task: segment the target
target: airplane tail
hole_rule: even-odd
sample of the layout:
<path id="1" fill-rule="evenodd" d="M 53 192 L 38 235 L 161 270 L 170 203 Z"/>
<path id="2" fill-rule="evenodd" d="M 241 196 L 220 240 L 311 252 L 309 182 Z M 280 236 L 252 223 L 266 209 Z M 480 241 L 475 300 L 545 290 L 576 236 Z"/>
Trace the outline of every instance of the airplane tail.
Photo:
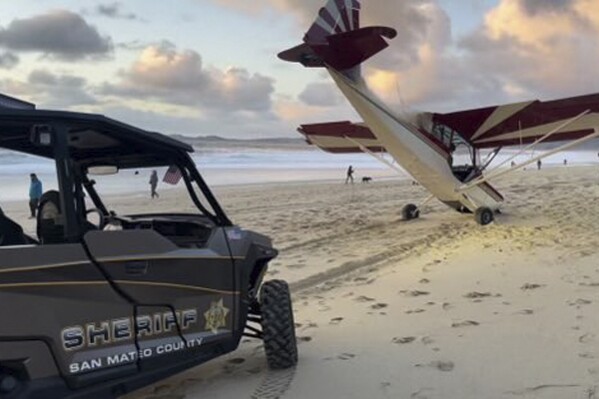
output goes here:
<path id="1" fill-rule="evenodd" d="M 302 44 L 282 52 L 278 55 L 282 60 L 300 63 L 306 67 L 328 67 L 343 73 L 347 76 L 352 76 L 354 71 L 362 63 L 389 46 L 386 39 L 394 39 L 398 33 L 392 28 L 378 26 L 362 28 L 360 26 L 360 12 L 361 6 L 359 0 L 329 0 L 325 6 L 320 9 L 318 17 L 305 35 Z"/>

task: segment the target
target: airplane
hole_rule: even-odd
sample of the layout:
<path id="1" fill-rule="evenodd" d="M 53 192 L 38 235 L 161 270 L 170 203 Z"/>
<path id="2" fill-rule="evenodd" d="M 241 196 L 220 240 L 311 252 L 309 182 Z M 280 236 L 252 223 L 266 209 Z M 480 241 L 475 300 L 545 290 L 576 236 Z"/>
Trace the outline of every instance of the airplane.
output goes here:
<path id="1" fill-rule="evenodd" d="M 461 213 L 473 213 L 479 225 L 492 224 L 505 199 L 489 182 L 499 177 L 537 162 L 546 157 L 567 150 L 599 136 L 599 94 L 588 95 L 545 102 L 537 100 L 448 113 L 423 112 L 411 117 L 395 112 L 382 102 L 368 87 L 361 73 L 361 64 L 389 46 L 388 42 L 397 36 L 396 29 L 380 26 L 360 27 L 361 2 L 357 0 L 329 0 L 320 11 L 316 20 L 305 35 L 302 44 L 279 53 L 278 57 L 285 61 L 299 63 L 308 68 L 325 68 L 341 91 L 365 122 L 354 123 L 347 121 L 301 125 L 298 130 L 310 143 L 329 153 L 365 152 L 396 169 L 398 164 L 432 195 L 419 205 L 408 204 L 402 208 L 403 220 L 418 219 L 421 206 L 435 198 Z M 541 144 L 560 141 L 567 142 L 517 165 L 514 159 Z M 487 172 L 488 167 L 503 148 L 520 146 L 521 150 Z M 471 164 L 463 166 L 452 166 L 455 150 L 462 147 L 468 150 Z M 391 163 L 380 153 L 389 153 L 397 164 Z M 481 150 L 490 152 L 485 160 L 481 160 Z M 511 167 L 501 168 L 511 161 Z"/>

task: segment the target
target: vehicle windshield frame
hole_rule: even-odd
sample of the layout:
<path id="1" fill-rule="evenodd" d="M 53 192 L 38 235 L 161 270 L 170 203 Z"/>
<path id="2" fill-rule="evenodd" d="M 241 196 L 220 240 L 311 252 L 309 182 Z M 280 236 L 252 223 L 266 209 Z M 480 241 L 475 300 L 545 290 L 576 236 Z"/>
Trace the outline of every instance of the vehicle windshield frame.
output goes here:
<path id="1" fill-rule="evenodd" d="M 0 108 L 0 148 L 54 160 L 58 184 L 61 206 L 64 215 L 65 238 L 67 242 L 76 242 L 82 239 L 84 218 L 86 213 L 82 192 L 84 187 L 97 208 L 108 215 L 108 211 L 87 175 L 87 168 L 96 165 L 113 165 L 122 170 L 144 167 L 177 166 L 181 171 L 188 193 L 197 209 L 204 215 L 208 217 L 218 226 L 228 226 L 232 224 L 199 172 L 190 155 L 194 150 L 191 146 L 159 133 L 146 131 L 99 115 L 56 111 L 4 109 Z M 48 134 L 51 140 L 36 140 L 40 134 Z M 200 192 L 207 203 L 206 206 L 200 199 Z"/>

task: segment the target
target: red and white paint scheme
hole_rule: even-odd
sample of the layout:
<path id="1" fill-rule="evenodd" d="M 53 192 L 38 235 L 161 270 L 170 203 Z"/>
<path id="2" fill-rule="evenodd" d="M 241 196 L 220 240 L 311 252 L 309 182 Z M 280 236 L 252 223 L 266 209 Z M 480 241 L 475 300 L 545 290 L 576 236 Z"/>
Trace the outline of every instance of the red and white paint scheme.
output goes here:
<path id="1" fill-rule="evenodd" d="M 338 122 L 303 125 L 299 129 L 309 142 L 331 153 L 365 152 L 380 158 L 376 153 L 387 152 L 406 171 L 436 198 L 460 212 L 474 213 L 478 222 L 484 225 L 492 222 L 505 199 L 487 182 L 494 178 L 599 136 L 599 94 L 547 102 L 533 101 L 445 114 L 421 113 L 414 117 L 402 116 L 388 107 L 370 91 L 361 75 L 360 64 L 389 46 L 387 42 L 398 34 L 392 27 L 360 27 L 360 2 L 356 0 L 329 0 L 304 38 L 304 43 L 279 54 L 282 60 L 300 63 L 306 67 L 326 68 L 341 91 L 363 119 L 364 123 Z M 496 169 L 484 175 L 484 171 L 503 146 L 528 145 L 524 151 L 540 143 L 552 141 L 569 141 L 562 146 L 507 170 Z M 471 156 L 471 165 L 454 167 L 452 155 L 458 146 L 466 146 Z M 419 207 L 409 203 L 403 210 L 405 220 L 419 217 Z M 486 161 L 482 163 L 478 152 L 482 149 L 494 149 Z"/>

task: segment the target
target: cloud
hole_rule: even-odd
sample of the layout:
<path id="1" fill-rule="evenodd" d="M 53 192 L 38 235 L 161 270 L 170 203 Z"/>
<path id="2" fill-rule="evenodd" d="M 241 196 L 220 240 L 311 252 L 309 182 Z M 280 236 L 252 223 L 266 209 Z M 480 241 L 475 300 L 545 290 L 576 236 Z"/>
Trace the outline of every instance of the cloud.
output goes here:
<path id="1" fill-rule="evenodd" d="M 482 26 L 475 32 L 461 41 L 460 48 L 466 52 L 470 61 L 477 66 L 474 72 L 503 82 L 504 90 L 519 100 L 525 97 L 540 98 L 554 98 L 581 94 L 599 90 L 599 82 L 596 78 L 596 66 L 599 62 L 599 43 L 596 38 L 599 31 L 599 3 L 589 0 L 551 1 L 538 2 L 527 0 L 502 0 L 499 5 L 488 13 Z"/>
<path id="2" fill-rule="evenodd" d="M 110 18 L 115 19 L 133 20 L 137 20 L 140 18 L 134 13 L 129 13 L 122 11 L 122 3 L 118 2 L 112 2 L 114 3 L 102 4 L 98 4 L 95 9 L 96 13 L 99 15 Z"/>
<path id="3" fill-rule="evenodd" d="M 327 107 L 336 106 L 343 102 L 343 99 L 336 86 L 331 83 L 309 83 L 299 95 L 298 97 L 304 104 L 312 106 Z"/>
<path id="4" fill-rule="evenodd" d="M 25 98 L 34 103 L 39 104 L 41 108 L 46 108 L 59 109 L 98 104 L 98 100 L 90 93 L 92 89 L 88 86 L 88 82 L 83 78 L 78 76 L 67 74 L 55 74 L 45 69 L 36 69 L 31 72 L 25 81 L 21 81 L 12 79 L 6 79 L 0 80 L 0 91 L 12 95 Z"/>
<path id="5" fill-rule="evenodd" d="M 398 36 L 391 44 L 391 51 L 386 51 L 373 60 L 370 64 L 388 69 L 394 69 L 411 66 L 418 61 L 419 48 L 422 44 L 430 40 L 445 42 L 451 37 L 448 31 L 449 19 L 445 12 L 441 9 L 436 0 L 376 0 L 376 1 L 362 1 L 362 25 L 385 25 L 395 28 L 398 32 Z M 325 0 L 257 0 L 250 2 L 246 0 L 211 0 L 219 4 L 253 14 L 257 14 L 264 10 L 273 8 L 285 13 L 296 15 L 298 23 L 298 42 L 302 36 L 301 32 L 305 32 L 316 19 L 319 9 L 325 5 Z M 438 24 L 439 19 L 443 19 L 442 25 Z"/>
<path id="6" fill-rule="evenodd" d="M 554 12 L 562 12 L 567 10 L 571 8 L 575 1 L 571 0 L 523 0 L 522 5 L 524 9 L 527 13 L 531 15 L 535 15 L 539 13 Z"/>
<path id="7" fill-rule="evenodd" d="M 89 24 L 78 14 L 65 10 L 56 10 L 25 19 L 15 19 L 6 28 L 0 28 L 0 46 L 15 51 L 23 51 L 40 52 L 46 55 L 60 59 L 69 60 L 76 60 L 91 57 L 107 56 L 113 49 L 111 38 L 101 36 L 97 29 Z"/>
<path id="8" fill-rule="evenodd" d="M 11 69 L 15 67 L 19 62 L 19 57 L 15 54 L 11 52 L 3 52 L 5 53 L 0 53 L 0 69 Z"/>
<path id="9" fill-rule="evenodd" d="M 362 25 L 388 25 L 398 30 L 398 37 L 390 42 L 390 47 L 364 65 L 363 74 L 375 91 L 396 108 L 403 102 L 414 108 L 444 111 L 538 98 L 555 98 L 599 90 L 595 69 L 599 62 L 599 3 L 595 0 L 500 0 L 484 17 L 478 29 L 459 39 L 453 38 L 451 26 L 452 22 L 437 0 L 376 1 L 362 2 Z M 295 15 L 298 22 L 298 40 L 317 16 L 317 10 L 325 4 L 325 0 L 258 0 L 250 4 L 242 0 L 212 0 L 223 5 L 256 14 L 268 8 Z M 306 89 L 299 99 L 306 101 Z"/>
<path id="10" fill-rule="evenodd" d="M 103 89 L 103 94 L 141 98 L 150 98 L 166 103 L 190 106 L 198 106 L 205 110 L 232 112 L 268 112 L 272 105 L 271 97 L 274 92 L 274 79 L 260 74 L 252 74 L 244 68 L 234 67 L 223 70 L 204 66 L 200 54 L 192 50 L 178 50 L 174 45 L 164 42 L 159 45 L 151 45 L 145 48 L 131 67 L 121 73 L 121 81 L 115 84 L 107 83 Z"/>

